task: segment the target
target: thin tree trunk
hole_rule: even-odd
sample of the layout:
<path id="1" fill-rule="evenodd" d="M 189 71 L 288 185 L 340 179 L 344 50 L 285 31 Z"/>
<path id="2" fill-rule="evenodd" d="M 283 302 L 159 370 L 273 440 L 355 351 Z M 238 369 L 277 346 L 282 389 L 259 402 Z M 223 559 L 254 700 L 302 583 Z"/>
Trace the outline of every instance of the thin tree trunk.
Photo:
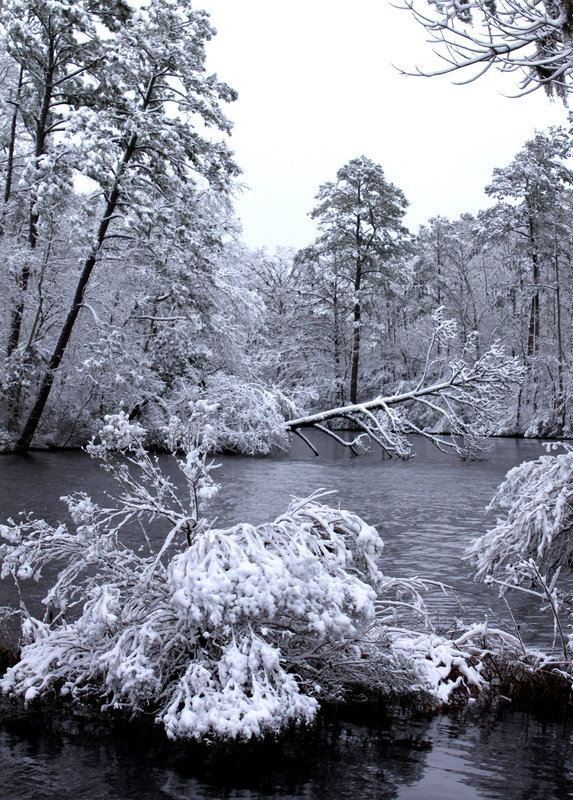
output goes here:
<path id="1" fill-rule="evenodd" d="M 110 223 L 116 209 L 121 194 L 120 183 L 124 172 L 136 149 L 137 135 L 133 134 L 124 154 L 117 176 L 98 230 L 98 234 L 94 246 L 83 267 L 70 309 L 67 315 L 59 337 L 49 362 L 34 405 L 15 447 L 17 452 L 26 452 L 30 446 L 43 413 L 56 375 L 69 341 L 84 298 L 84 293 L 96 263 L 98 255 L 105 241 Z"/>
<path id="2" fill-rule="evenodd" d="M 50 111 L 54 88 L 55 59 L 53 42 L 50 43 L 49 58 L 45 74 L 45 82 L 43 98 L 39 116 L 36 122 L 36 133 L 35 156 L 36 163 L 46 152 Z M 31 262 L 26 258 L 18 279 L 18 287 L 19 295 L 12 310 L 7 349 L 8 359 L 16 350 L 20 344 L 25 305 L 25 299 L 31 275 Z M 37 247 L 39 214 L 36 205 L 36 198 L 32 196 L 29 207 L 28 240 L 29 253 L 33 254 Z M 22 399 L 22 385 L 19 381 L 10 393 L 9 402 L 10 408 L 9 431 L 17 426 Z M 10 185 L 6 184 L 5 191 L 9 191 L 11 184 L 10 176 Z M 23 69 L 20 74 L 22 79 Z"/>
<path id="3" fill-rule="evenodd" d="M 359 297 L 359 293 L 361 289 L 362 271 L 362 251 L 361 228 L 361 217 L 359 213 L 356 218 L 356 229 L 355 233 L 356 253 L 354 291 L 355 295 L 353 313 L 353 329 L 351 363 L 350 398 L 351 404 L 357 404 L 358 388 L 358 382 L 360 351 L 361 331 L 361 306 Z M 357 202 L 359 208 L 361 200 L 360 186 L 358 186 L 358 191 Z"/>
<path id="4" fill-rule="evenodd" d="M 528 330 L 527 355 L 531 357 L 537 352 L 540 330 L 540 313 L 539 282 L 540 275 L 539 260 L 536 243 L 533 218 L 530 213 L 529 222 L 529 238 L 531 250 L 533 293 L 531 300 L 530 307 Z"/>
<path id="5" fill-rule="evenodd" d="M 24 71 L 22 66 L 20 69 L 15 102 L 13 100 L 14 110 L 10 128 L 10 136 L 8 148 L 4 197 L 4 207 L 2 217 L 2 223 L 1 228 L 3 233 L 3 225 L 6 212 L 6 206 L 10 200 L 13 176 L 15 147 L 17 130 L 17 122 L 20 111 L 20 102 Z"/>
<path id="6" fill-rule="evenodd" d="M 352 405 L 358 402 L 357 398 L 358 394 L 358 380 L 360 349 L 361 327 L 361 309 L 360 304 L 357 300 L 354 305 L 353 316 L 353 328 L 352 351 L 351 373 L 350 394 L 350 401 Z"/>
<path id="7" fill-rule="evenodd" d="M 556 436 L 562 437 L 565 425 L 565 414 L 566 410 L 565 403 L 564 374 L 564 358 L 562 334 L 561 305 L 560 282 L 559 255 L 557 247 L 557 233 L 554 231 L 554 265 L 555 279 L 556 327 L 557 349 L 558 375 L 558 390 L 555 405 L 557 420 Z"/>

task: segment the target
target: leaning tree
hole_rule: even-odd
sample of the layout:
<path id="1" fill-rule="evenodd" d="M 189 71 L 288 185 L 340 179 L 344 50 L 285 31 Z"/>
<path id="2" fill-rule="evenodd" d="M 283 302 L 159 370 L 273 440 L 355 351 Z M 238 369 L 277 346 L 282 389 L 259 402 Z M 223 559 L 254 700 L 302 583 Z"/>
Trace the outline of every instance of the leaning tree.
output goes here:
<path id="1" fill-rule="evenodd" d="M 9 53 L 29 74 L 42 73 L 41 87 L 47 99 L 48 125 L 40 154 L 35 150 L 30 161 L 35 195 L 49 198 L 56 176 L 61 173 L 69 179 L 82 174 L 94 191 L 80 204 L 83 225 L 76 224 L 79 235 L 77 279 L 64 317 L 57 332 L 31 405 L 27 410 L 15 449 L 23 451 L 29 448 L 45 409 L 55 379 L 71 339 L 93 275 L 112 241 L 127 237 L 145 238 L 156 223 L 159 208 L 162 221 L 169 218 L 168 207 L 177 207 L 203 185 L 225 194 L 236 168 L 221 134 L 230 132 L 230 124 L 221 110 L 221 103 L 235 99 L 235 92 L 205 71 L 205 45 L 214 33 L 206 12 L 194 10 L 188 0 L 174 4 L 166 0 L 153 0 L 141 10 L 123 6 L 124 21 L 105 33 L 93 18 L 91 4 L 71 4 L 56 2 L 19 3 L 21 23 L 3 27 Z M 90 50 L 71 62 L 63 59 L 72 51 L 66 48 L 53 66 L 53 30 L 59 31 L 57 40 L 85 41 L 84 27 L 90 36 Z M 34 46 L 27 49 L 17 41 L 23 31 Z M 34 202 L 34 214 L 42 211 L 42 205 Z M 210 127 L 218 132 L 213 139 L 207 134 Z M 68 85 L 73 74 L 74 88 Z"/>

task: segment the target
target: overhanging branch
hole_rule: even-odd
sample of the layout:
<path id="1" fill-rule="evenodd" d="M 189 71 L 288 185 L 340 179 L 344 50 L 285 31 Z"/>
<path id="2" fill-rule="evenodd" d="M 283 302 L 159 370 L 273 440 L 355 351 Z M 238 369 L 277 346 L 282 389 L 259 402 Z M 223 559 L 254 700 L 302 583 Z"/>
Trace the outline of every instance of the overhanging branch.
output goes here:
<path id="1" fill-rule="evenodd" d="M 387 396 L 380 396 L 368 401 L 329 409 L 285 422 L 286 430 L 301 436 L 316 454 L 316 447 L 301 433 L 301 429 L 313 428 L 329 435 L 342 445 L 356 451 L 357 445 L 364 449 L 364 438 L 377 444 L 386 455 L 408 458 L 413 454 L 407 436 L 413 434 L 421 435 L 443 452 L 453 452 L 465 459 L 478 458 L 488 450 L 487 438 L 497 427 L 506 407 L 507 395 L 513 384 L 521 378 L 522 370 L 515 359 L 509 357 L 495 344 L 480 358 L 472 363 L 461 360 L 444 365 L 444 376 L 434 382 L 421 386 L 419 382 L 412 389 Z M 345 421 L 363 433 L 347 441 L 327 427 L 330 422 L 339 425 Z"/>

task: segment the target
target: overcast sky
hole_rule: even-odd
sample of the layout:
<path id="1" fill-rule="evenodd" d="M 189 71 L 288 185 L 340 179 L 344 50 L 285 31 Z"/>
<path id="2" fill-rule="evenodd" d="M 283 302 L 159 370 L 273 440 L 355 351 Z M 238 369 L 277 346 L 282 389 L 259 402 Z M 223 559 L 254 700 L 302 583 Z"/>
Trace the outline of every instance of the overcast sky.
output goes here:
<path id="1" fill-rule="evenodd" d="M 235 204 L 243 225 L 245 243 L 253 247 L 303 246 L 315 239 L 315 226 L 308 216 L 320 183 L 335 179 L 336 171 L 351 159 L 364 154 L 383 166 L 387 178 L 402 189 L 411 204 L 406 221 L 412 231 L 438 213 L 454 219 L 464 212 L 476 212 L 490 202 L 483 192 L 494 167 L 507 165 L 535 130 L 566 122 L 566 113 L 561 103 L 551 103 L 541 91 L 516 100 L 505 96 L 516 93 L 517 77 L 492 72 L 469 86 L 453 85 L 462 75 L 435 78 L 405 77 L 394 68 L 429 67 L 436 62 L 425 32 L 407 12 L 396 9 L 386 0 L 204 0 L 196 5 L 207 8 L 218 34 L 208 46 L 208 68 L 240 92 L 238 101 L 226 108 L 235 125 L 231 142 L 247 188 Z"/>

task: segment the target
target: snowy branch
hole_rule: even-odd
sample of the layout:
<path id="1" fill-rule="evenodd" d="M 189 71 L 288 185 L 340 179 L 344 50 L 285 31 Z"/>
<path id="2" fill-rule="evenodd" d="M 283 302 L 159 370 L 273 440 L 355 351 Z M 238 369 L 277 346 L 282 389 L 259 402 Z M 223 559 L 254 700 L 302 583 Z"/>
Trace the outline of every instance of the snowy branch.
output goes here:
<path id="1" fill-rule="evenodd" d="M 414 74 L 432 76 L 476 68 L 474 73 L 463 84 L 477 79 L 494 65 L 503 71 L 521 71 L 524 75 L 519 85 L 521 95 L 542 87 L 551 95 L 555 93 L 564 99 L 572 89 L 573 55 L 572 39 L 573 15 L 569 1 L 537 2 L 530 0 L 502 0 L 495 2 L 488 0 L 472 0 L 462 3 L 452 0 L 430 0 L 421 8 L 417 0 L 406 0 L 403 5 L 428 32 L 438 46 L 437 53 L 446 64 L 443 68 L 426 71 L 417 69 Z"/>
<path id="2" fill-rule="evenodd" d="M 513 383 L 518 380 L 522 372 L 515 359 L 508 357 L 500 346 L 494 345 L 481 357 L 471 364 L 462 359 L 445 365 L 439 380 L 422 385 L 419 380 L 413 389 L 387 396 L 380 396 L 366 402 L 344 406 L 290 420 L 286 424 L 286 429 L 301 435 L 301 429 L 314 428 L 333 436 L 339 443 L 355 450 L 358 446 L 367 449 L 370 439 L 389 455 L 407 459 L 411 454 L 411 446 L 407 438 L 411 434 L 421 435 L 444 452 L 452 452 L 464 458 L 475 458 L 487 451 L 486 437 L 498 428 L 501 417 L 506 409 L 505 401 Z M 327 428 L 324 423 L 349 421 L 352 428 L 359 429 L 362 434 L 347 441 Z M 424 376 L 428 374 L 429 354 Z"/>

